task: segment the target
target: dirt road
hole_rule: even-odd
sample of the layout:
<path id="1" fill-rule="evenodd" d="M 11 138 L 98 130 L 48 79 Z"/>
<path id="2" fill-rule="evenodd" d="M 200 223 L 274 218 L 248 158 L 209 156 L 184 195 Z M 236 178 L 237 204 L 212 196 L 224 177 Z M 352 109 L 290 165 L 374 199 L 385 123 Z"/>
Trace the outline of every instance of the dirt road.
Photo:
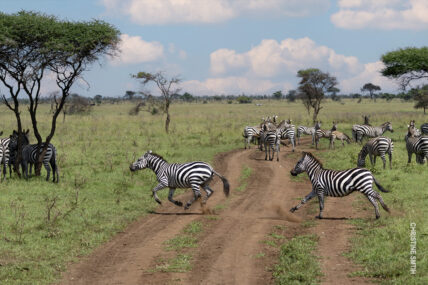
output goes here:
<path id="1" fill-rule="evenodd" d="M 352 227 L 346 222 L 347 218 L 364 217 L 373 213 L 359 213 L 352 210 L 353 195 L 339 199 L 326 199 L 325 216 L 330 219 L 319 221 L 312 227 L 302 227 L 302 221 L 314 220 L 315 213 L 309 213 L 311 206 L 305 206 L 293 215 L 287 211 L 299 201 L 295 198 L 302 197 L 310 191 L 310 184 L 306 182 L 291 182 L 289 172 L 301 155 L 293 154 L 288 147 L 282 147 L 279 161 L 264 161 L 264 154 L 254 148 L 250 150 L 237 150 L 217 156 L 214 168 L 229 179 L 232 195 L 227 199 L 223 196 L 221 182 L 216 180 L 213 188 L 216 192 L 207 203 L 210 208 L 220 204 L 227 205 L 210 219 L 203 215 L 199 204 L 195 203 L 190 210 L 186 211 L 166 201 L 155 212 L 130 225 L 126 230 L 98 249 L 90 256 L 71 266 L 63 276 L 62 284 L 268 284 L 273 283 L 272 274 L 269 269 L 277 260 L 274 256 L 256 257 L 265 251 L 266 246 L 263 242 L 272 231 L 273 226 L 287 227 L 287 236 L 291 237 L 297 234 L 314 233 L 320 237 L 318 252 L 324 275 L 323 282 L 327 284 L 356 284 L 366 282 L 361 279 L 350 278 L 346 275 L 356 268 L 341 253 L 349 247 L 348 240 L 352 232 Z M 183 273 L 161 272 L 154 270 L 161 260 L 166 260 L 177 254 L 173 251 L 166 251 L 164 242 L 171 239 L 182 232 L 183 228 L 193 221 L 201 221 L 207 225 L 198 239 L 198 247 L 190 250 L 192 258 L 192 270 Z M 245 190 L 237 192 L 243 167 L 250 167 L 252 171 Z M 300 150 L 308 147 L 310 140 L 306 139 Z M 189 190 L 180 200 L 185 201 L 191 194 Z"/>

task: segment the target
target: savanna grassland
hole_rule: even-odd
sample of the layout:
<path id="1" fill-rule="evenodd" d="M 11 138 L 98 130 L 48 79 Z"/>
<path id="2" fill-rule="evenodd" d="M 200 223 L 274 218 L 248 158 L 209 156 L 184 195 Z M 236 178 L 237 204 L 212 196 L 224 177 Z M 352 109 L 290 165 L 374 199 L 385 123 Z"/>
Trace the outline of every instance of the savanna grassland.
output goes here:
<path id="1" fill-rule="evenodd" d="M 27 181 L 13 177 L 0 184 L 0 279 L 2 284 L 43 284 L 55 282 L 66 268 L 66 264 L 90 253 L 93 249 L 124 229 L 127 224 L 153 210 L 157 205 L 151 197 L 151 190 L 156 184 L 156 178 L 151 171 L 142 171 L 132 174 L 129 170 L 129 164 L 149 149 L 161 154 L 169 161 L 180 162 L 195 160 L 212 161 L 215 154 L 243 147 L 242 128 L 247 125 L 257 125 L 262 117 L 276 114 L 281 119 L 291 118 L 296 125 L 311 125 L 311 118 L 300 102 L 290 103 L 283 101 L 261 101 L 262 107 L 254 104 L 199 103 L 173 104 L 171 109 L 170 135 L 164 133 L 164 117 L 143 112 L 135 116 L 129 116 L 130 104 L 107 104 L 95 106 L 91 114 L 67 116 L 64 123 L 59 117 L 57 130 L 52 142 L 57 147 L 60 181 L 58 185 L 44 180 L 46 173 L 43 169 L 41 177 L 34 177 Z M 427 165 L 407 164 L 404 137 L 409 119 L 415 119 L 418 126 L 428 118 L 419 111 L 413 110 L 413 104 L 399 101 L 386 102 L 381 100 L 375 103 L 363 101 L 360 105 L 351 99 L 342 102 L 326 102 L 318 118 L 322 121 L 322 128 L 329 129 L 333 120 L 338 122 L 338 129 L 349 134 L 353 123 L 362 123 L 362 114 L 369 114 L 371 125 L 379 125 L 387 120 L 392 122 L 394 133 L 387 133 L 394 141 L 393 170 L 383 170 L 380 158 L 372 171 L 383 186 L 393 192 L 383 194 L 384 200 L 392 210 L 391 216 L 383 211 L 381 220 L 368 219 L 352 220 L 358 230 L 352 241 L 352 249 L 347 255 L 355 262 L 362 265 L 363 270 L 354 274 L 371 277 L 388 284 L 428 284 L 428 262 L 426 254 L 428 250 L 428 223 L 424 217 L 428 204 Z M 361 146 L 352 144 L 344 148 L 336 141 L 336 150 L 318 153 L 325 167 L 341 169 L 356 166 L 356 158 Z M 410 275 L 410 222 L 417 223 L 417 276 Z M 15 117 L 2 105 L 0 111 L 0 128 L 7 136 L 15 127 Z M 41 133 L 46 135 L 50 122 L 49 105 L 43 105 L 38 113 Z M 25 106 L 21 106 L 25 128 L 29 128 L 32 136 L 31 125 Z M 353 206 L 372 212 L 371 206 L 364 201 Z M 167 190 L 159 192 L 161 199 L 165 200 Z M 322 149 L 329 148 L 325 139 L 321 144 Z M 35 143 L 34 137 L 30 137 L 30 142 Z"/>

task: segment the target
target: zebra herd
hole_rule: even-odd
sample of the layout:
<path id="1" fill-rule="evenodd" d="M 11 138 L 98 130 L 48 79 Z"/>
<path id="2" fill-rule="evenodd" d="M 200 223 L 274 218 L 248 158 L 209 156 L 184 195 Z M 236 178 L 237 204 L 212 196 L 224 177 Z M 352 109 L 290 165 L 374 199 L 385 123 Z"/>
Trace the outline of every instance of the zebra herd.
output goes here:
<path id="1" fill-rule="evenodd" d="M 18 153 L 18 132 L 14 130 L 12 134 L 9 137 L 0 139 L 0 166 L 3 166 L 3 180 L 6 180 L 6 168 L 9 167 L 9 173 L 12 177 L 12 166 L 14 163 Z M 30 176 L 32 172 L 32 167 L 36 164 L 38 145 L 36 144 L 29 144 L 29 130 L 22 132 L 21 139 L 23 147 L 22 148 L 21 159 L 20 161 L 24 178 L 28 179 L 28 166 L 29 168 Z M 44 155 L 42 163 L 47 171 L 47 175 L 46 180 L 49 180 L 51 169 L 53 173 L 53 182 L 59 182 L 59 177 L 58 168 L 56 160 L 56 148 L 50 143 Z M 44 144 L 42 144 L 39 150 L 41 154 Z M 1 136 L 3 132 L 0 132 Z"/>

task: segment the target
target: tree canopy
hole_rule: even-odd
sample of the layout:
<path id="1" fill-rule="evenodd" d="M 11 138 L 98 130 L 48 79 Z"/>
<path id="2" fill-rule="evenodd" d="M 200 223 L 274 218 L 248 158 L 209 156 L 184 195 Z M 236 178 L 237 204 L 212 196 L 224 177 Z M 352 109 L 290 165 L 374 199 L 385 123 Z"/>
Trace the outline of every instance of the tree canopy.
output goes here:
<path id="1" fill-rule="evenodd" d="M 381 58 L 382 62 L 384 63 L 385 67 L 381 72 L 384 76 L 398 80 L 402 88 L 405 89 L 412 81 L 425 78 L 428 78 L 428 47 L 414 48 L 416 47 L 410 47 L 401 49 L 384 54 Z"/>
<path id="2" fill-rule="evenodd" d="M 339 92 L 340 90 L 334 87 L 338 84 L 336 77 L 332 76 L 328 73 L 325 73 L 318 69 L 314 68 L 307 69 L 298 71 L 297 75 L 300 79 L 298 90 L 299 90 L 299 97 L 302 101 L 309 113 L 311 108 L 313 109 L 313 121 L 315 122 L 317 118 L 318 114 L 321 109 L 321 103 L 324 98 L 326 93 Z"/>

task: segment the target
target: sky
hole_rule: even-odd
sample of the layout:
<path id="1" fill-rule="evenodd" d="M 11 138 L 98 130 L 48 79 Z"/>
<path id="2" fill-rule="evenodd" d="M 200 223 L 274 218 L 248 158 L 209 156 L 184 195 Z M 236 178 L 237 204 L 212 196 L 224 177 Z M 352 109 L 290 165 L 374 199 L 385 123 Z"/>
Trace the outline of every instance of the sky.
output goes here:
<path id="1" fill-rule="evenodd" d="M 188 92 L 193 95 L 241 95 L 270 94 L 279 90 L 284 93 L 297 88 L 298 80 L 296 76 L 298 69 L 317 68 L 338 78 L 340 93 L 356 93 L 366 83 L 370 82 L 380 86 L 384 92 L 399 92 L 399 87 L 395 81 L 382 77 L 379 72 L 383 67 L 380 57 L 387 52 L 407 47 L 420 47 L 428 45 L 428 0 L 248 0 L 3 0 L 0 9 L 3 13 L 15 13 L 21 10 L 36 11 L 73 21 L 103 20 L 115 26 L 121 33 L 120 53 L 114 58 L 106 58 L 90 67 L 83 75 L 83 79 L 73 86 L 73 92 L 92 97 L 98 94 L 112 97 L 123 96 L 127 90 L 140 91 L 144 87 L 130 75 L 140 71 L 151 72 L 162 71 L 168 77 L 179 76 L 182 80 L 180 84 L 181 92 Z M 55 84 L 49 75 L 44 82 L 42 91 L 46 94 L 55 91 Z M 148 88 L 156 96 L 157 90 Z"/>

